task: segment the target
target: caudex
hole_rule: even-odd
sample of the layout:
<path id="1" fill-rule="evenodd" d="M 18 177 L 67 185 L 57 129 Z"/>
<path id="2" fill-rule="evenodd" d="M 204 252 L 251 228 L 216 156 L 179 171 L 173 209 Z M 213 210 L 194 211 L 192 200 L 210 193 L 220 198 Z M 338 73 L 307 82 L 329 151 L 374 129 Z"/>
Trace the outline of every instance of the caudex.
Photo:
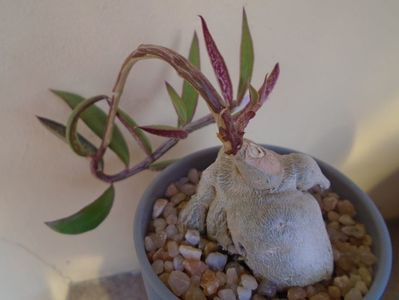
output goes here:
<path id="1" fill-rule="evenodd" d="M 64 100 L 73 110 L 66 125 L 42 117 L 38 118 L 47 128 L 67 142 L 76 154 L 89 158 L 92 173 L 99 179 L 110 184 L 109 188 L 95 201 L 73 215 L 46 224 L 58 232 L 69 234 L 81 233 L 97 227 L 107 216 L 112 206 L 114 195 L 113 183 L 124 179 L 147 169 L 161 169 L 170 162 L 157 162 L 166 152 L 192 132 L 214 122 L 217 126 L 217 135 L 223 145 L 215 162 L 204 171 L 197 191 L 180 215 L 180 221 L 189 227 L 199 229 L 231 253 L 241 255 L 255 274 L 269 280 L 279 287 L 308 285 L 331 276 L 333 265 L 332 251 L 319 206 L 308 190 L 317 185 L 323 188 L 329 188 L 329 181 L 324 177 L 315 161 L 309 156 L 302 154 L 280 155 L 244 138 L 245 128 L 265 102 L 276 84 L 280 71 L 278 63 L 266 77 L 258 90 L 251 85 L 254 57 L 253 46 L 245 9 L 243 13 L 240 58 L 240 75 L 237 96 L 233 97 L 233 88 L 227 67 L 209 31 L 205 20 L 201 17 L 202 30 L 208 54 L 221 91 L 221 95 L 200 70 L 198 39 L 194 33 L 188 59 L 170 49 L 155 45 L 141 45 L 126 58 L 117 77 L 111 96 L 101 95 L 86 99 L 72 93 L 57 91 L 52 91 Z M 166 87 L 178 116 L 178 127 L 160 125 L 140 126 L 118 106 L 129 74 L 136 62 L 146 59 L 160 59 L 169 64 L 184 81 L 181 97 L 170 84 L 166 83 Z M 129 156 L 125 140 L 115 122 L 117 118 L 147 155 L 146 159 L 129 168 Z M 116 174 L 105 174 L 103 157 L 109 147 L 126 165 L 125 169 Z M 77 124 L 81 118 L 102 140 L 98 148 L 77 132 Z M 193 121 L 198 95 L 204 99 L 211 113 Z M 154 151 L 145 133 L 169 138 Z M 94 104 L 104 100 L 110 105 L 107 115 Z"/>

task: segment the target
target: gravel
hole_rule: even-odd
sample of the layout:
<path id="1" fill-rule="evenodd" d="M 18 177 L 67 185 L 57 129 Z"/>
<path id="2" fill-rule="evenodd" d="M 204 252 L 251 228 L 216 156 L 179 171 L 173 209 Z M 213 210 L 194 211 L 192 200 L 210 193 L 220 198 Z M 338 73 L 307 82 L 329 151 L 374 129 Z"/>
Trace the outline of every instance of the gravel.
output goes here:
<path id="1" fill-rule="evenodd" d="M 332 278 L 306 287 L 292 287 L 280 292 L 271 282 L 256 277 L 252 274 L 240 257 L 228 255 L 219 248 L 217 244 L 201 234 L 196 230 L 186 230 L 184 226 L 178 223 L 178 215 L 189 199 L 195 192 L 202 173 L 195 169 L 191 169 L 186 176 L 176 182 L 169 185 L 165 192 L 165 196 L 156 200 L 153 208 L 152 217 L 144 243 L 147 254 L 154 271 L 176 296 L 184 300 L 272 300 L 282 299 L 295 300 L 303 299 L 312 300 L 362 300 L 372 283 L 373 271 L 373 266 L 376 262 L 376 256 L 370 251 L 373 242 L 364 225 L 356 221 L 356 209 L 349 200 L 340 198 L 336 193 L 329 192 L 311 191 L 319 202 L 333 249 L 335 266 Z"/>

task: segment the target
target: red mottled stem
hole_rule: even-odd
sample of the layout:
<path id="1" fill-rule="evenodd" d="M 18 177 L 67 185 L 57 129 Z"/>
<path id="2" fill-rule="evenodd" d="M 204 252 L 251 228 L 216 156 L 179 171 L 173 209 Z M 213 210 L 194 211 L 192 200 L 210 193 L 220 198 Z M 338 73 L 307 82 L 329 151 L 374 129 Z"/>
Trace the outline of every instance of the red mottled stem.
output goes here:
<path id="1" fill-rule="evenodd" d="M 179 139 L 171 138 L 158 147 L 152 154 L 142 161 L 134 166 L 128 169 L 126 169 L 116 174 L 112 175 L 105 174 L 99 166 L 99 162 L 95 158 L 91 162 L 91 170 L 94 175 L 101 180 L 110 183 L 120 181 L 143 171 L 149 168 L 152 163 L 161 157 L 180 141 Z M 214 117 L 210 114 L 190 123 L 183 127 L 184 130 L 189 133 L 193 132 L 214 122 Z"/>

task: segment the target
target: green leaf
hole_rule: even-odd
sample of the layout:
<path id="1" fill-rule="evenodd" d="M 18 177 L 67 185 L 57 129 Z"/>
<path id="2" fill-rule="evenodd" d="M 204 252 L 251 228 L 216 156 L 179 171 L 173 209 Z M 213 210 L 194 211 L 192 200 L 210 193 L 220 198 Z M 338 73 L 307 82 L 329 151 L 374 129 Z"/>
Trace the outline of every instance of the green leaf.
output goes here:
<path id="1" fill-rule="evenodd" d="M 190 122 L 193 118 L 197 106 L 198 98 L 198 92 L 192 87 L 190 83 L 185 80 L 183 84 L 182 94 L 182 98 L 184 102 L 186 108 L 187 122 Z M 198 38 L 195 31 L 190 48 L 188 59 L 193 65 L 200 69 L 200 54 Z"/>
<path id="2" fill-rule="evenodd" d="M 254 104 L 256 104 L 259 100 L 259 95 L 257 90 L 251 85 L 249 85 L 250 101 Z"/>
<path id="3" fill-rule="evenodd" d="M 66 136 L 66 126 L 53 120 L 38 116 L 37 117 L 38 119 L 44 127 L 54 134 L 62 140 L 67 143 Z M 94 154 L 97 152 L 97 148 L 80 134 L 78 134 L 78 138 L 79 138 L 81 144 L 84 145 L 88 152 Z"/>
<path id="4" fill-rule="evenodd" d="M 183 100 L 177 93 L 175 89 L 167 82 L 165 82 L 168 93 L 176 112 L 178 116 L 178 125 L 179 127 L 184 125 L 187 124 L 187 116 L 186 107 Z"/>
<path id="5" fill-rule="evenodd" d="M 117 114 L 121 121 L 126 127 L 132 135 L 141 148 L 142 148 L 147 155 L 151 155 L 152 153 L 152 147 L 150 141 L 145 133 L 139 128 L 137 123 L 125 112 L 120 109 L 118 109 Z"/>
<path id="6" fill-rule="evenodd" d="M 113 204 L 115 191 L 113 186 L 111 185 L 104 193 L 93 202 L 82 209 L 76 213 L 65 218 L 61 219 L 44 223 L 57 232 L 65 234 L 78 234 L 86 232 L 91 230 L 97 227 L 108 215 L 111 209 Z"/>
<path id="7" fill-rule="evenodd" d="M 240 75 L 238 88 L 237 99 L 239 103 L 244 96 L 247 88 L 247 83 L 251 81 L 252 74 L 253 70 L 254 58 L 254 52 L 252 39 L 249 28 L 246 14 L 245 9 L 243 9 L 242 24 L 241 46 L 240 49 Z"/>
<path id="8" fill-rule="evenodd" d="M 93 105 L 81 114 L 81 118 L 86 125 L 100 138 L 102 138 L 104 134 L 106 126 L 107 120 L 107 115 L 98 107 Z M 113 129 L 113 133 L 110 145 L 110 149 L 117 155 L 126 166 L 129 164 L 129 152 L 128 147 L 124 138 L 119 128 L 115 125 Z M 77 105 L 83 102 L 84 98 L 76 94 L 64 91 L 55 90 L 51 90 L 54 94 L 61 98 L 71 109 L 75 109 Z"/>
<path id="9" fill-rule="evenodd" d="M 177 159 L 172 159 L 170 160 L 166 160 L 152 163 L 149 167 L 150 170 L 155 171 L 160 171 L 166 168 L 170 165 L 177 161 Z"/>

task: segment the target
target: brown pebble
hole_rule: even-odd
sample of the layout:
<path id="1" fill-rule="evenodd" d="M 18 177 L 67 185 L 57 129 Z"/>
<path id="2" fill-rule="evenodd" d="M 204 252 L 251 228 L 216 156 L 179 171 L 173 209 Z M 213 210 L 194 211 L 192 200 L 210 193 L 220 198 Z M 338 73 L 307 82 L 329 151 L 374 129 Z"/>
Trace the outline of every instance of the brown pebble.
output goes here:
<path id="1" fill-rule="evenodd" d="M 341 292 L 339 288 L 335 286 L 329 286 L 328 289 L 328 293 L 331 299 L 334 300 L 339 300 L 341 297 Z"/>
<path id="2" fill-rule="evenodd" d="M 227 281 L 227 276 L 224 272 L 220 271 L 218 271 L 217 273 L 216 271 L 216 276 L 219 282 L 219 286 L 221 287 L 225 286 L 225 285 Z"/>
<path id="3" fill-rule="evenodd" d="M 166 219 L 166 223 L 169 225 L 176 225 L 178 221 L 178 219 L 176 215 L 170 214 L 172 215 L 169 215 Z"/>
<path id="4" fill-rule="evenodd" d="M 157 218 L 153 220 L 152 223 L 154 227 L 156 232 L 158 232 L 164 230 L 167 224 L 166 225 L 166 220 L 163 218 Z"/>
<path id="5" fill-rule="evenodd" d="M 178 245 L 176 241 L 171 240 L 169 241 L 168 241 L 166 245 L 169 256 L 173 258 L 177 256 L 179 253 Z"/>
<path id="6" fill-rule="evenodd" d="M 215 294 L 217 291 L 219 287 L 219 282 L 216 276 L 216 273 L 208 269 L 203 273 L 203 274 L 201 278 L 201 282 L 200 284 L 203 289 L 205 293 L 205 295 L 209 296 Z"/>
<path id="7" fill-rule="evenodd" d="M 208 268 L 206 264 L 203 261 L 199 260 L 184 260 L 183 263 L 184 268 L 186 271 L 186 272 L 192 276 L 197 275 L 197 276 L 201 276 L 204 271 Z"/>
<path id="8" fill-rule="evenodd" d="M 208 254 L 217 250 L 218 249 L 218 245 L 215 243 L 210 241 L 206 243 L 203 250 L 204 250 L 205 257 L 206 256 L 208 256 Z"/>
<path id="9" fill-rule="evenodd" d="M 325 211 L 331 211 L 335 209 L 337 202 L 338 204 L 338 198 L 329 196 L 322 199 L 323 207 Z"/>
<path id="10" fill-rule="evenodd" d="M 177 216 L 177 209 L 174 207 L 172 203 L 168 203 L 165 207 L 162 214 L 163 217 L 166 218 L 170 215 L 172 214 Z"/>
<path id="11" fill-rule="evenodd" d="M 328 220 L 331 221 L 338 221 L 338 220 L 340 216 L 337 212 L 333 211 L 329 211 L 327 215 Z"/>
<path id="12" fill-rule="evenodd" d="M 173 183 L 169 185 L 166 190 L 165 195 L 167 197 L 171 197 L 178 193 L 178 189 L 176 185 Z"/>
<path id="13" fill-rule="evenodd" d="M 355 223 L 355 222 L 352 217 L 346 214 L 339 216 L 338 222 L 344 225 L 354 225 Z"/>
<path id="14" fill-rule="evenodd" d="M 160 280 L 166 285 L 168 284 L 168 279 L 170 274 L 165 272 L 166 273 L 161 273 L 163 274 L 159 275 Z"/>
<path id="15" fill-rule="evenodd" d="M 356 211 L 353 205 L 350 201 L 346 200 L 342 200 L 337 203 L 337 209 L 338 211 L 341 215 L 346 214 L 352 217 L 356 214 Z"/>
<path id="16" fill-rule="evenodd" d="M 310 297 L 309 300 L 330 300 L 330 298 L 328 294 L 324 292 L 319 292 L 321 293 L 318 293 Z"/>
<path id="17" fill-rule="evenodd" d="M 190 285 L 190 279 L 187 274 L 184 273 L 180 271 L 175 271 L 171 272 L 168 278 L 168 284 L 173 293 L 177 296 L 180 296 L 184 294 L 188 289 Z"/>
<path id="18" fill-rule="evenodd" d="M 359 239 L 363 237 L 365 234 L 366 233 L 364 225 L 360 224 L 357 224 L 353 226 L 344 226 L 341 228 L 342 232 L 349 236 L 351 236 Z"/>
<path id="19" fill-rule="evenodd" d="M 165 232 L 161 231 L 156 233 L 152 236 L 153 241 L 157 249 L 160 248 L 161 248 L 165 245 L 167 238 L 167 234 Z"/>
<path id="20" fill-rule="evenodd" d="M 174 269 L 172 261 L 168 261 L 170 260 L 164 262 L 164 268 L 165 272 L 168 272 L 169 273 L 173 271 Z"/>
<path id="21" fill-rule="evenodd" d="M 360 275 L 363 282 L 369 287 L 372 281 L 372 278 L 369 271 L 364 267 L 360 267 L 358 270 L 359 275 Z"/>
<path id="22" fill-rule="evenodd" d="M 351 288 L 348 293 L 345 294 L 344 299 L 345 300 L 362 300 L 362 295 L 360 291 L 355 288 Z"/>
<path id="23" fill-rule="evenodd" d="M 264 296 L 257 294 L 253 296 L 252 299 L 253 300 L 267 300 Z"/>
<path id="24" fill-rule="evenodd" d="M 289 287 L 287 294 L 288 300 L 299 300 L 304 299 L 307 295 L 306 290 L 300 287 L 291 287 L 290 289 Z"/>
<path id="25" fill-rule="evenodd" d="M 351 271 L 354 267 L 354 263 L 353 262 L 349 257 L 345 256 L 341 256 L 337 261 L 336 264 L 338 267 L 347 272 Z"/>
<path id="26" fill-rule="evenodd" d="M 158 259 L 159 260 L 155 260 L 152 264 L 152 268 L 155 273 L 159 275 L 160 274 L 164 271 L 164 262 L 162 260 Z"/>
<path id="27" fill-rule="evenodd" d="M 238 276 L 237 272 L 235 268 L 228 268 L 226 271 L 226 281 L 227 285 L 231 287 L 232 286 L 236 286 L 238 283 Z"/>
<path id="28" fill-rule="evenodd" d="M 181 202 L 185 200 L 187 196 L 184 193 L 180 192 L 176 194 L 172 197 L 171 196 L 171 201 L 174 205 L 178 205 Z"/>
<path id="29" fill-rule="evenodd" d="M 167 236 L 167 238 L 171 239 L 171 238 L 177 234 L 178 234 L 178 230 L 176 226 L 172 224 L 168 225 L 165 229 L 165 232 Z"/>
<path id="30" fill-rule="evenodd" d="M 180 187 L 181 192 L 188 196 L 191 196 L 196 193 L 196 186 L 192 184 L 188 183 L 185 184 Z"/>
<path id="31" fill-rule="evenodd" d="M 372 244 L 372 237 L 368 234 L 367 234 L 363 237 L 362 242 L 362 244 L 367 246 L 371 246 Z"/>
<path id="32" fill-rule="evenodd" d="M 201 289 L 201 288 L 198 287 L 194 285 L 191 285 L 187 292 L 186 292 L 184 296 L 184 300 L 206 300 L 206 297 Z"/>
<path id="33" fill-rule="evenodd" d="M 276 295 L 277 291 L 277 286 L 270 281 L 265 279 L 259 283 L 259 285 L 257 291 L 260 294 L 269 297 L 273 297 Z"/>

